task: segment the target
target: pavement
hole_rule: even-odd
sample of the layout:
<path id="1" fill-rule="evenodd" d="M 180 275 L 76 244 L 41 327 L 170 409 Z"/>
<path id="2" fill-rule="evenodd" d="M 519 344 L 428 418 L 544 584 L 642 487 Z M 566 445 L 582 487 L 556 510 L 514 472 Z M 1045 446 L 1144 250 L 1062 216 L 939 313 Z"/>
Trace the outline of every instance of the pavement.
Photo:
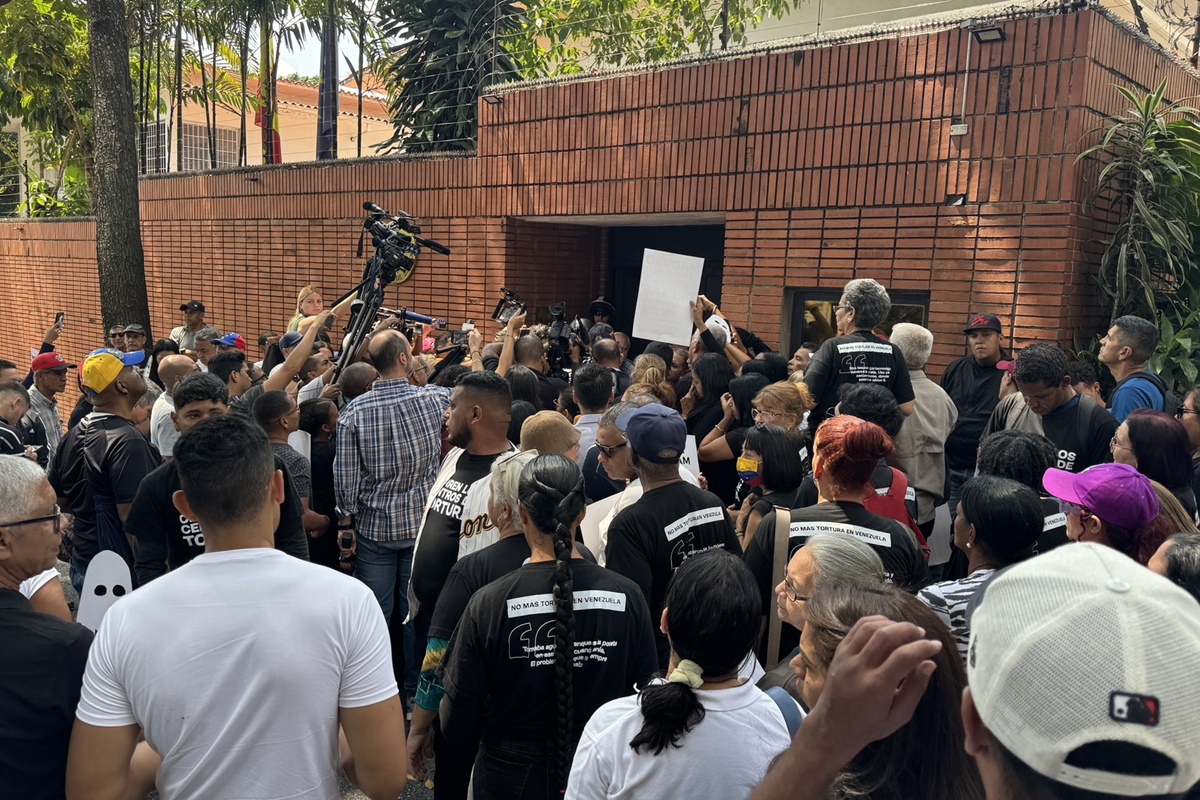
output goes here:
<path id="1" fill-rule="evenodd" d="M 74 614 L 78 608 L 78 596 L 70 582 L 68 565 L 60 561 L 57 566 L 62 582 L 67 601 Z M 399 800 L 433 800 L 433 791 L 422 783 L 410 781 Z M 349 780 L 344 773 L 339 777 L 340 795 L 343 800 L 369 800 L 366 795 L 350 784 Z M 157 791 L 150 793 L 147 800 L 159 800 Z M 433 762 L 429 761 L 429 765 L 431 774 L 433 770 Z"/>

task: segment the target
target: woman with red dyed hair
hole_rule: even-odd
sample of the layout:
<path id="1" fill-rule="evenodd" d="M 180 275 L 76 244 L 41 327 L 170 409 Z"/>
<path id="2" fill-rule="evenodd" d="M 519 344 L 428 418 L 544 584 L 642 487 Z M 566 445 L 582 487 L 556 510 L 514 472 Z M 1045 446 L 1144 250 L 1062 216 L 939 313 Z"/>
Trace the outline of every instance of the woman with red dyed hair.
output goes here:
<path id="1" fill-rule="evenodd" d="M 817 505 L 792 510 L 788 547 L 788 559 L 803 546 L 808 537 L 818 533 L 831 533 L 853 537 L 875 548 L 889 577 L 897 586 L 914 593 L 931 582 L 930 572 L 913 533 L 901 523 L 873 514 L 862 505 L 862 498 L 872 490 L 870 481 L 877 464 L 894 450 L 892 440 L 881 427 L 853 416 L 839 415 L 823 422 L 816 433 L 812 466 L 820 497 Z M 766 609 L 771 607 L 769 602 L 774 588 L 773 569 L 777 512 L 773 511 L 764 517 L 745 555 L 746 562 L 757 579 Z M 788 652 L 799 644 L 799 632 L 785 623 L 781 638 L 780 653 Z M 794 602 L 804 602 L 803 587 L 784 586 Z"/>

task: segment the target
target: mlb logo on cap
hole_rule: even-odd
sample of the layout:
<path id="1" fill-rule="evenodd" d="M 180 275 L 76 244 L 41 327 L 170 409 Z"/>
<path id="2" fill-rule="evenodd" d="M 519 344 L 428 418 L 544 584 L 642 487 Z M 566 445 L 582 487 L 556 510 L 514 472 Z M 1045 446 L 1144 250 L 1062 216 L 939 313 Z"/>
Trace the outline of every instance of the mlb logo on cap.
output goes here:
<path id="1" fill-rule="evenodd" d="M 39 354 L 32 362 L 31 370 L 35 373 L 48 370 L 54 371 L 59 370 L 75 369 L 77 365 L 68 363 L 56 352 Z"/>

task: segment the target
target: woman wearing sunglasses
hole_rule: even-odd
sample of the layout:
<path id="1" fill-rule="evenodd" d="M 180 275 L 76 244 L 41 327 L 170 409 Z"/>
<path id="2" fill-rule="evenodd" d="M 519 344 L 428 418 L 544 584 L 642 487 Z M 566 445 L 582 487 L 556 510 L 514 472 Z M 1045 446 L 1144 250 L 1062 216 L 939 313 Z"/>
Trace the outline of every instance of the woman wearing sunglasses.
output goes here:
<path id="1" fill-rule="evenodd" d="M 1169 517 L 1160 514 L 1160 505 L 1150 480 L 1132 467 L 1124 464 L 1100 464 L 1077 474 L 1050 468 L 1043 477 L 1044 488 L 1059 501 L 1061 511 L 1067 518 L 1067 536 L 1073 541 L 1096 542 L 1113 548 L 1146 565 L 1164 540 L 1174 532 Z"/>

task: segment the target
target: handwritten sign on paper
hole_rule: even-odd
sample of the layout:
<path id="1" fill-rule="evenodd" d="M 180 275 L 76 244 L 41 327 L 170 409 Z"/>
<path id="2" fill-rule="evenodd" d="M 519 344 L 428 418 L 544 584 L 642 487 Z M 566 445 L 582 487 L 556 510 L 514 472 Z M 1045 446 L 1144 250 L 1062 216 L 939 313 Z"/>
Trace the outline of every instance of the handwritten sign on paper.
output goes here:
<path id="1" fill-rule="evenodd" d="M 644 252 L 643 266 L 633 325 L 633 336 L 675 345 L 686 345 L 690 343 L 693 325 L 689 301 L 694 302 L 699 294 L 704 259 L 646 248 Z"/>

